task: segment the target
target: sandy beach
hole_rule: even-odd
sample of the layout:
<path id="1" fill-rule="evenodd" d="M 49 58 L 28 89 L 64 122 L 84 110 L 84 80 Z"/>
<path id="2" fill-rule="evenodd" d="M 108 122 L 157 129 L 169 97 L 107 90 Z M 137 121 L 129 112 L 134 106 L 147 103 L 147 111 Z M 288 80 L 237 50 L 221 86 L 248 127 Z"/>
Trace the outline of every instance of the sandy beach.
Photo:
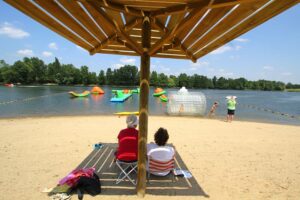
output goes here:
<path id="1" fill-rule="evenodd" d="M 299 199 L 300 195 L 300 126 L 294 126 L 235 121 L 230 124 L 220 120 L 213 120 L 197 118 L 171 117 L 158 117 L 149 117 L 149 127 L 148 142 L 153 141 L 153 134 L 160 126 L 168 129 L 170 136 L 169 142 L 175 146 L 183 161 L 197 182 L 209 197 L 195 195 L 187 196 L 179 196 L 172 194 L 165 196 L 149 194 L 144 199 L 214 199 L 218 200 L 235 199 Z M 0 157 L 0 199 L 49 199 L 48 195 L 41 192 L 45 188 L 54 187 L 60 178 L 62 178 L 82 162 L 93 149 L 93 145 L 98 142 L 107 143 L 116 143 L 119 130 L 125 127 L 125 117 L 107 116 L 84 116 L 80 117 L 61 117 L 0 119 L 1 132 Z M 84 199 L 136 199 L 137 195 L 106 195 L 104 190 L 100 196 L 92 197 L 85 195 Z M 76 195 L 71 199 L 77 199 Z"/>

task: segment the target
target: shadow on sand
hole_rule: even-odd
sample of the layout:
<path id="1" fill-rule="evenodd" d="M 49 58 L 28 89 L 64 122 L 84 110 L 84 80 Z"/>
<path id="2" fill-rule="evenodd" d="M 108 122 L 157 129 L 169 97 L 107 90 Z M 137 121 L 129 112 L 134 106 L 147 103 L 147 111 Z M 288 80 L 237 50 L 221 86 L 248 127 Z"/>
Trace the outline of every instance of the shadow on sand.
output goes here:
<path id="1" fill-rule="evenodd" d="M 101 182 L 102 191 L 101 195 L 136 195 L 136 187 L 132 183 L 127 180 L 123 181 L 116 185 L 116 180 L 118 175 L 120 171 L 114 162 L 114 152 L 116 148 L 117 144 L 115 143 L 104 143 L 101 149 L 96 149 L 91 152 L 79 165 L 76 169 L 82 168 L 95 167 L 95 171 L 100 178 Z M 200 196 L 209 197 L 203 190 L 197 182 L 194 177 L 188 179 L 183 177 L 175 177 L 175 181 L 172 181 L 172 177 L 169 176 L 163 177 L 150 176 L 150 184 L 148 181 L 146 192 L 148 194 L 156 195 L 179 196 Z M 181 158 L 178 152 L 176 152 L 175 161 L 176 168 L 188 170 L 187 166 L 185 164 Z M 136 174 L 132 176 L 136 179 Z"/>

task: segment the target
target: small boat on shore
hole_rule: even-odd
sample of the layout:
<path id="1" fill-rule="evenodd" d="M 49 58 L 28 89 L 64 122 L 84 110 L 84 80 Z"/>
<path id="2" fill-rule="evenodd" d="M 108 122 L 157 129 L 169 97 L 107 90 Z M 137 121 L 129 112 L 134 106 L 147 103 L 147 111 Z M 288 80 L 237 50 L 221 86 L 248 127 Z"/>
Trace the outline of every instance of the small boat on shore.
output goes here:
<path id="1" fill-rule="evenodd" d="M 5 84 L 4 85 L 4 86 L 9 87 L 14 87 L 14 84 L 12 83 L 7 83 Z"/>
<path id="2" fill-rule="evenodd" d="M 70 97 L 86 97 L 91 93 L 89 91 L 85 91 L 82 93 L 78 93 L 71 91 L 68 93 L 72 96 Z"/>

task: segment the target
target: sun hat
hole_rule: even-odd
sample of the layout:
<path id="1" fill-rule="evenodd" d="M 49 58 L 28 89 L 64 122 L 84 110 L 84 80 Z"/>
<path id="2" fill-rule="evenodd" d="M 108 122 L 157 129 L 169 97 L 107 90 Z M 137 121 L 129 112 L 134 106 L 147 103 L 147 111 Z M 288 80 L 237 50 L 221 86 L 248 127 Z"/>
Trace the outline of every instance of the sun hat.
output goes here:
<path id="1" fill-rule="evenodd" d="M 127 126 L 133 128 L 131 127 L 137 126 L 139 122 L 137 116 L 135 115 L 131 115 L 127 116 L 126 120 Z"/>
<path id="2" fill-rule="evenodd" d="M 226 96 L 226 99 L 236 99 L 238 97 L 234 96 Z"/>

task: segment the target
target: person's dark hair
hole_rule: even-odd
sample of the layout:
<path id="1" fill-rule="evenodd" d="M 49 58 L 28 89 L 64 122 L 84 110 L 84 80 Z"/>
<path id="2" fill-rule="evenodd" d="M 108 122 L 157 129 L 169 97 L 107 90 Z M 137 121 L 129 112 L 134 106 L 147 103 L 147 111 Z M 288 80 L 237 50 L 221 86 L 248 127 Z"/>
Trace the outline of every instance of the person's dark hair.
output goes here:
<path id="1" fill-rule="evenodd" d="M 154 136 L 155 143 L 159 146 L 164 146 L 167 142 L 169 138 L 168 132 L 167 130 L 163 128 L 159 128 L 156 132 Z"/>

